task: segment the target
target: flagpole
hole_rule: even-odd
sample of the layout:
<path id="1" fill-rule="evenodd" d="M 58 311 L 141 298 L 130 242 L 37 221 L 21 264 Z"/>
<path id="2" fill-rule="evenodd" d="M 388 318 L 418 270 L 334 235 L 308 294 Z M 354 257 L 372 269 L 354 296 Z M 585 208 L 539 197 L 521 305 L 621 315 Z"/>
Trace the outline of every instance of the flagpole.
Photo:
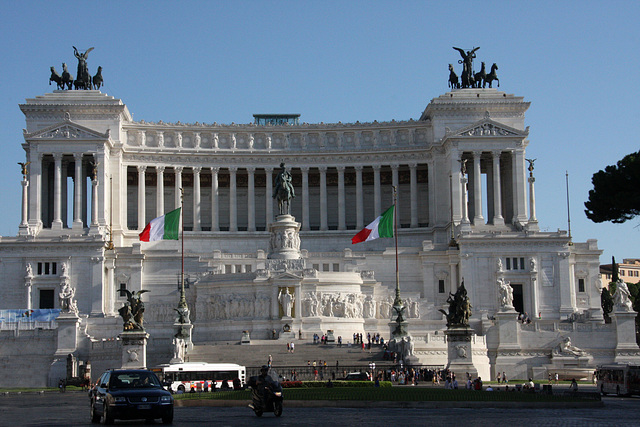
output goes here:
<path id="1" fill-rule="evenodd" d="M 187 308 L 184 284 L 184 226 L 183 203 L 183 197 L 184 195 L 183 188 L 180 188 L 180 194 L 181 192 L 180 201 L 180 209 L 181 231 L 181 263 L 180 286 L 180 295 L 179 308 Z"/>
<path id="2" fill-rule="evenodd" d="M 398 252 L 398 244 L 397 229 L 398 231 L 397 222 L 397 205 L 396 207 L 397 199 L 397 190 L 396 186 L 392 186 L 393 190 L 393 195 L 394 217 L 394 229 L 395 251 L 395 257 L 396 277 L 396 281 L 395 298 L 394 305 L 401 305 L 402 301 L 400 297 L 399 280 Z"/>

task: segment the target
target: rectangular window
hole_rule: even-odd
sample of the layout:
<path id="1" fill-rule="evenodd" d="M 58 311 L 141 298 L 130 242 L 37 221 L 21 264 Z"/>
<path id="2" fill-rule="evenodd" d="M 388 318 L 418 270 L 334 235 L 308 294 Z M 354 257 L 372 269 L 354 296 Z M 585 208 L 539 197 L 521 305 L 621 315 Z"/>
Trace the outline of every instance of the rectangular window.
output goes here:
<path id="1" fill-rule="evenodd" d="M 37 275 L 42 275 L 43 273 L 43 264 L 42 262 L 38 262 L 37 265 Z"/>
<path id="2" fill-rule="evenodd" d="M 585 282 L 583 278 L 579 278 L 581 279 L 578 279 L 578 292 L 585 292 Z"/>
<path id="3" fill-rule="evenodd" d="M 438 292 L 442 294 L 445 293 L 445 281 L 443 280 L 439 280 L 438 283 Z"/>
<path id="4" fill-rule="evenodd" d="M 620 277 L 621 276 L 625 276 L 625 271 L 623 270 L 619 270 Z"/>
<path id="5" fill-rule="evenodd" d="M 329 270 L 329 264 L 323 264 L 323 272 L 328 272 Z"/>
<path id="6" fill-rule="evenodd" d="M 119 288 L 119 296 L 121 297 L 125 297 L 127 296 L 126 291 L 127 287 L 126 283 L 120 283 Z"/>
<path id="7" fill-rule="evenodd" d="M 41 289 L 39 294 L 40 294 L 39 308 L 42 309 L 53 309 L 54 307 L 54 290 L 52 289 Z"/>
<path id="8" fill-rule="evenodd" d="M 313 264 L 313 269 L 317 271 L 320 271 L 319 266 L 319 264 Z"/>
<path id="9" fill-rule="evenodd" d="M 506 260 L 506 270 L 511 270 L 511 258 L 507 257 Z"/>
<path id="10" fill-rule="evenodd" d="M 338 263 L 334 263 L 333 266 L 333 271 L 335 272 L 339 272 L 340 270 L 340 265 Z"/>
<path id="11" fill-rule="evenodd" d="M 52 268 L 51 273 L 52 275 L 56 275 L 57 273 L 57 263 L 55 262 L 52 263 Z"/>
<path id="12" fill-rule="evenodd" d="M 525 268 L 524 257 L 521 257 L 520 260 L 520 270 L 524 270 Z"/>
<path id="13" fill-rule="evenodd" d="M 251 265 L 246 265 L 245 268 L 246 272 L 250 273 L 252 270 L 251 271 L 252 267 Z"/>

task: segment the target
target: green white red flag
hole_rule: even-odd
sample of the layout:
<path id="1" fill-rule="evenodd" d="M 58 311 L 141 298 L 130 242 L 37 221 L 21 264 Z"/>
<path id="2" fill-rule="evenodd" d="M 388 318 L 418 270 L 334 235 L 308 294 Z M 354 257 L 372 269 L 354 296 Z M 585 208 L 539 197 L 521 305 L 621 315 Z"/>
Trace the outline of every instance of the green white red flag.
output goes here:
<path id="1" fill-rule="evenodd" d="M 179 231 L 181 208 L 178 208 L 162 216 L 156 218 L 146 225 L 143 231 L 139 235 L 139 240 L 147 242 L 161 240 L 178 240 L 179 236 Z"/>
<path id="2" fill-rule="evenodd" d="M 395 205 L 390 206 L 383 214 L 378 217 L 352 238 L 352 244 L 373 240 L 379 238 L 389 238 L 394 237 L 394 211 Z"/>

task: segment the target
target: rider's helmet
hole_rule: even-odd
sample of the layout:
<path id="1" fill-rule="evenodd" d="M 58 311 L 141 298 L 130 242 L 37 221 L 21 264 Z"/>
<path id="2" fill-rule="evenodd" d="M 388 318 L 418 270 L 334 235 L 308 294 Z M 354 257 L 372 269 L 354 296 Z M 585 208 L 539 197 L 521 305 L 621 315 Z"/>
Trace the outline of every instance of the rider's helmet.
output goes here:
<path id="1" fill-rule="evenodd" d="M 268 374 L 269 368 L 267 365 L 263 365 L 260 370 L 260 372 L 262 376 L 266 376 Z"/>

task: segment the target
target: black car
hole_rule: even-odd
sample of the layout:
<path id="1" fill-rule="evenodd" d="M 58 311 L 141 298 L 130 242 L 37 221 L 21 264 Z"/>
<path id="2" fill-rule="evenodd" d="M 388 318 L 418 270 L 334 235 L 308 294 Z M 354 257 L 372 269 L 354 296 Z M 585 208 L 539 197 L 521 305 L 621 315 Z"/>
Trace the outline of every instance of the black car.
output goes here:
<path id="1" fill-rule="evenodd" d="M 346 375 L 346 377 L 341 379 L 341 380 L 350 381 L 369 381 L 370 379 L 370 375 L 366 372 L 351 372 Z"/>
<path id="2" fill-rule="evenodd" d="M 91 422 L 98 423 L 103 417 L 106 424 L 112 424 L 115 419 L 140 419 L 153 420 L 159 418 L 167 425 L 173 422 L 173 397 L 168 391 L 164 390 L 157 376 L 151 371 L 140 369 L 123 369 L 121 370 L 109 370 L 102 375 L 93 389 L 89 393 Z"/>

